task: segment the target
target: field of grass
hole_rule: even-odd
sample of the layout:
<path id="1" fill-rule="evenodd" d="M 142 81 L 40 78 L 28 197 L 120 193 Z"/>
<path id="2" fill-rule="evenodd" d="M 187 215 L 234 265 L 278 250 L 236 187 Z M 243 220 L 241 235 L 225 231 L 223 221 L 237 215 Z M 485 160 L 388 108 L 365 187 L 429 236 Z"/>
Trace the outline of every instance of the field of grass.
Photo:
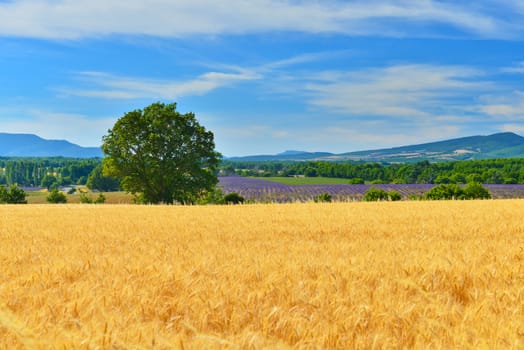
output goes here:
<path id="1" fill-rule="evenodd" d="M 338 178 L 320 177 L 255 177 L 256 179 L 271 181 L 288 185 L 318 185 L 339 184 L 349 184 L 349 179 Z"/>
<path id="2" fill-rule="evenodd" d="M 296 204 L 227 206 L 47 205 L 0 205 L 0 348 L 4 349 L 153 349 L 253 349 L 272 348 L 334 349 L 413 348 L 477 349 L 520 349 L 524 344 L 524 200 L 498 200 L 494 201 L 460 201 Z"/>
<path id="3" fill-rule="evenodd" d="M 133 203 L 133 195 L 123 192 L 104 192 L 103 194 L 106 198 L 105 204 L 129 204 Z M 44 204 L 48 203 L 46 198 L 50 193 L 46 190 L 40 190 L 38 191 L 27 191 L 27 198 L 28 204 Z M 76 204 L 80 203 L 80 196 L 78 192 L 73 194 L 66 194 L 67 203 Z M 99 193 L 92 193 L 90 192 L 85 195 L 93 200 L 98 197 Z"/>

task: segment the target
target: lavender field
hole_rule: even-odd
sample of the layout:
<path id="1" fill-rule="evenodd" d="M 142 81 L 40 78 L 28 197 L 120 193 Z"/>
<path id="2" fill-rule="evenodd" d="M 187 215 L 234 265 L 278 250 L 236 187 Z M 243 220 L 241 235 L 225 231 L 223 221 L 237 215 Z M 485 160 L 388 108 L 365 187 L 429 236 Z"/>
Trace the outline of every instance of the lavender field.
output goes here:
<path id="1" fill-rule="evenodd" d="M 364 184 L 352 185 L 348 184 L 312 185 L 288 185 L 275 182 L 252 178 L 240 177 L 219 177 L 219 185 L 224 193 L 234 192 L 238 193 L 248 200 L 256 202 L 273 202 L 282 203 L 311 201 L 315 197 L 323 193 L 329 193 L 335 201 L 359 201 L 363 199 L 365 193 L 371 186 L 383 189 L 387 191 L 393 190 L 398 192 L 402 197 L 402 199 L 407 199 L 411 196 L 420 196 L 436 185 L 430 184 L 382 184 L 370 185 Z M 484 185 L 489 191 L 494 199 L 511 198 L 524 198 L 524 185 L 517 184 L 513 185 L 488 184 Z"/>

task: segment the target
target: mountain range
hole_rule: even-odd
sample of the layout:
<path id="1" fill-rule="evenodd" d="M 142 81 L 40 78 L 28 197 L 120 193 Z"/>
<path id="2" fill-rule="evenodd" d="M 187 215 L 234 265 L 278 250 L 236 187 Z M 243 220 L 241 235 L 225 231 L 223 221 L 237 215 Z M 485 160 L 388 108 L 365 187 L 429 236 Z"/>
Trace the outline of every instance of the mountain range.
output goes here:
<path id="1" fill-rule="evenodd" d="M 309 160 L 328 161 L 357 161 L 410 163 L 425 160 L 437 162 L 463 160 L 474 160 L 498 158 L 524 158 L 524 137 L 510 132 L 506 132 L 485 136 L 471 136 L 421 144 L 381 149 L 369 150 L 337 154 L 326 152 L 309 152 L 292 150 L 274 155 L 257 155 L 241 157 L 231 157 L 225 159 L 237 161 L 305 161 Z M 52 157 L 59 156 L 75 158 L 82 158 L 103 157 L 103 151 L 98 147 L 82 147 L 65 140 L 47 140 L 33 134 L 20 134 L 0 133 L 0 156 L 9 157 Z"/>
<path id="2" fill-rule="evenodd" d="M 307 160 L 330 161 L 358 161 L 404 163 L 411 163 L 426 160 L 437 162 L 464 160 L 475 160 L 499 158 L 519 158 L 524 157 L 524 137 L 510 132 L 505 132 L 484 136 L 472 136 L 452 139 L 435 142 L 390 148 L 360 151 L 337 154 L 325 152 L 312 152 L 288 151 L 274 155 L 261 155 L 227 158 L 236 161 L 302 161 Z"/>
<path id="3" fill-rule="evenodd" d="M 0 133 L 0 156 L 9 157 L 56 157 L 58 156 L 74 158 L 84 158 L 103 157 L 103 153 L 100 147 L 84 147 L 77 145 L 65 140 L 47 140 L 33 134 L 22 134 Z"/>

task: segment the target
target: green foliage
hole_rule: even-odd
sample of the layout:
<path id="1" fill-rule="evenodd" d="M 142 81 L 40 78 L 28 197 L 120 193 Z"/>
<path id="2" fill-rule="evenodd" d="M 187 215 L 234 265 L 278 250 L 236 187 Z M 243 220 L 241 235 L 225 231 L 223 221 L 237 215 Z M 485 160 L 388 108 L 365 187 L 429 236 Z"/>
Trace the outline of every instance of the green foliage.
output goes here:
<path id="1" fill-rule="evenodd" d="M 27 196 L 24 190 L 16 185 L 9 186 L 9 191 L 3 184 L 0 188 L 0 203 L 15 204 L 27 204 L 26 196 Z"/>
<path id="2" fill-rule="evenodd" d="M 464 199 L 490 199 L 491 195 L 488 190 L 479 183 L 475 182 L 471 182 L 471 183 L 466 184 L 463 189 L 464 195 Z"/>
<path id="3" fill-rule="evenodd" d="M 106 199 L 105 195 L 102 193 L 101 192 L 95 200 L 94 203 L 97 204 L 101 204 L 105 203 Z"/>
<path id="4" fill-rule="evenodd" d="M 52 175 L 48 174 L 46 174 L 43 178 L 40 184 L 40 186 L 47 188 L 49 190 L 54 187 L 56 187 L 58 186 L 58 182 L 56 177 Z"/>
<path id="5" fill-rule="evenodd" d="M 85 204 L 89 204 L 93 203 L 93 200 L 84 193 L 80 193 L 79 197 L 80 201 L 80 203 Z"/>
<path id="6" fill-rule="evenodd" d="M 389 191 L 388 194 L 389 200 L 394 201 L 399 201 L 401 200 L 401 196 L 400 193 L 397 192 L 392 190 L 393 191 Z"/>
<path id="7" fill-rule="evenodd" d="M 80 195 L 80 203 L 87 204 L 101 204 L 105 203 L 106 199 L 106 198 L 103 193 L 100 193 L 96 199 L 94 200 L 91 198 L 86 195 L 88 194 L 82 193 Z"/>
<path id="8" fill-rule="evenodd" d="M 46 197 L 46 200 L 50 203 L 67 203 L 67 199 L 66 195 L 55 188 L 56 189 L 51 190 L 50 194 Z"/>
<path id="9" fill-rule="evenodd" d="M 103 191 L 107 192 L 118 191 L 120 186 L 120 183 L 118 178 L 110 176 L 103 176 L 103 168 L 101 164 L 96 167 L 93 170 L 87 178 L 86 185 L 89 189 L 94 190 Z"/>
<path id="10" fill-rule="evenodd" d="M 214 204 L 224 204 L 224 196 L 222 191 L 217 185 L 213 190 L 209 191 L 204 195 L 199 198 L 198 203 L 199 204 L 203 205 Z"/>
<path id="11" fill-rule="evenodd" d="M 224 203 L 227 204 L 241 204 L 245 201 L 244 197 L 235 192 L 231 192 L 231 193 L 226 194 L 223 199 Z"/>
<path id="12" fill-rule="evenodd" d="M 363 184 L 365 183 L 363 179 L 361 178 L 353 178 L 349 179 L 348 183 L 351 184 Z"/>
<path id="13" fill-rule="evenodd" d="M 475 182 L 467 183 L 463 188 L 455 184 L 442 184 L 433 188 L 424 195 L 424 199 L 437 200 L 450 200 L 455 199 L 459 200 L 464 199 L 487 199 L 491 198 L 489 191 L 479 183 Z"/>
<path id="14" fill-rule="evenodd" d="M 366 183 L 372 183 L 380 181 L 382 183 L 399 183 L 403 184 L 416 183 L 451 183 L 462 184 L 470 182 L 476 182 L 490 184 L 515 182 L 524 184 L 524 158 L 516 159 L 503 159 L 473 160 L 433 163 L 426 161 L 410 164 L 398 164 L 376 163 L 350 161 L 345 162 L 309 161 L 298 162 L 286 161 L 224 161 L 223 166 L 233 167 L 240 175 L 257 176 L 261 173 L 269 174 L 273 177 L 278 176 L 295 176 L 314 174 L 320 178 L 355 179 L 361 179 Z"/>
<path id="15" fill-rule="evenodd" d="M 331 194 L 327 193 L 322 193 L 314 198 L 314 202 L 316 203 L 327 202 L 332 202 L 332 198 Z"/>
<path id="16" fill-rule="evenodd" d="M 73 194 L 76 192 L 76 188 L 72 188 L 68 190 L 67 193 L 68 194 L 72 195 Z"/>
<path id="17" fill-rule="evenodd" d="M 215 151 L 214 135 L 199 124 L 193 113 L 180 114 L 176 109 L 176 104 L 153 103 L 143 109 L 129 112 L 119 119 L 103 138 L 102 150 L 107 155 L 103 162 L 105 176 L 113 176 L 119 178 L 123 189 L 134 194 L 139 202 L 171 204 L 175 202 L 189 204 L 197 202 L 203 195 L 212 190 L 218 181 L 216 174 L 221 155 Z"/>
<path id="18" fill-rule="evenodd" d="M 389 199 L 389 195 L 387 191 L 375 187 L 371 187 L 365 192 L 364 199 L 366 201 L 385 201 Z"/>
<path id="19" fill-rule="evenodd" d="M 446 200 L 459 199 L 463 199 L 464 194 L 462 189 L 456 184 L 440 184 L 427 192 L 424 196 L 425 199 L 434 200 Z"/>

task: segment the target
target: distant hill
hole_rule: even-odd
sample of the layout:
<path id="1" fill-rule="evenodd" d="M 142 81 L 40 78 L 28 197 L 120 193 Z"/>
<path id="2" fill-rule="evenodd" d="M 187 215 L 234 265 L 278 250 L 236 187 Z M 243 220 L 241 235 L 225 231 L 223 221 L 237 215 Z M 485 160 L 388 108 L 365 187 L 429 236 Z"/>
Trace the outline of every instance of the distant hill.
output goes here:
<path id="1" fill-rule="evenodd" d="M 275 155 L 265 155 L 229 158 L 233 160 L 256 161 L 276 161 L 293 160 L 298 161 L 311 160 L 334 161 L 345 161 L 350 160 L 357 161 L 390 162 L 410 163 L 425 160 L 436 162 L 463 160 L 476 160 L 498 158 L 524 158 L 524 137 L 510 132 L 506 132 L 485 136 L 473 136 L 428 143 L 390 148 L 335 154 L 323 152 L 312 152 L 290 151 Z"/>
<path id="2" fill-rule="evenodd" d="M 319 159 L 333 156 L 337 156 L 335 154 L 326 152 L 315 152 L 293 151 L 287 151 L 274 155 L 258 155 L 239 157 L 231 157 L 226 159 L 236 161 L 293 161 L 306 160 Z"/>
<path id="3" fill-rule="evenodd" d="M 510 132 L 500 133 L 487 136 L 472 136 L 422 144 L 383 149 L 345 153 L 336 156 L 335 160 L 353 160 L 376 161 L 401 162 L 410 162 L 423 160 L 438 161 L 473 160 L 500 158 L 515 158 L 524 157 L 524 137 L 518 135 Z"/>
<path id="4" fill-rule="evenodd" d="M 59 156 L 75 158 L 82 158 L 103 157 L 103 151 L 98 147 L 82 147 L 64 140 L 47 140 L 33 134 L 22 134 L 0 133 L 0 156 L 9 157 L 52 157 Z"/>

